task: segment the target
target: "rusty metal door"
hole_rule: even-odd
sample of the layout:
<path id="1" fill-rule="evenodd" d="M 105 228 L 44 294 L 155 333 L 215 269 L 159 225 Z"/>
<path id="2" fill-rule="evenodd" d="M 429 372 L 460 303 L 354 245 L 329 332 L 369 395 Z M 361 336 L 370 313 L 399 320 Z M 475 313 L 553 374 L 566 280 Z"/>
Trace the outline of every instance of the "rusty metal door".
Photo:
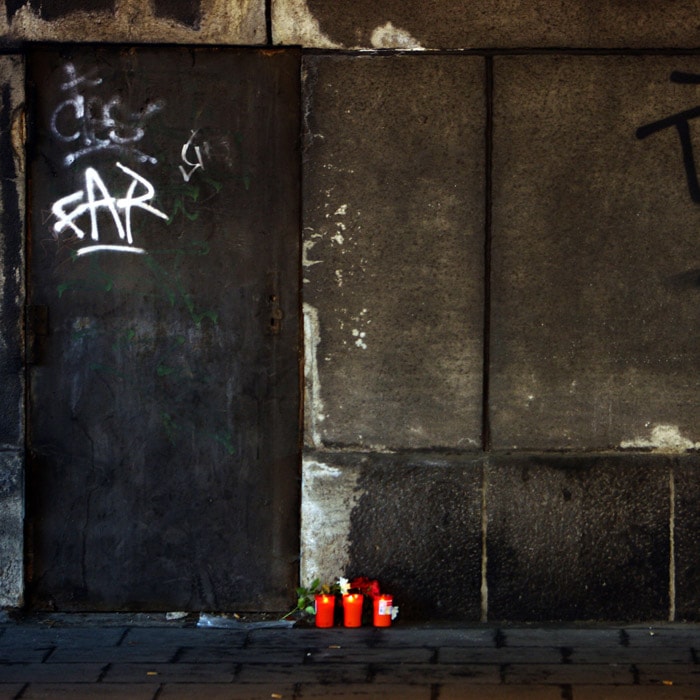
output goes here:
<path id="1" fill-rule="evenodd" d="M 34 50 L 28 59 L 31 150 L 28 163 L 30 200 L 27 328 L 29 396 L 27 593 L 33 607 L 66 610 L 282 610 L 293 596 L 298 559 L 299 363 L 299 51 L 191 48 L 70 47 Z"/>

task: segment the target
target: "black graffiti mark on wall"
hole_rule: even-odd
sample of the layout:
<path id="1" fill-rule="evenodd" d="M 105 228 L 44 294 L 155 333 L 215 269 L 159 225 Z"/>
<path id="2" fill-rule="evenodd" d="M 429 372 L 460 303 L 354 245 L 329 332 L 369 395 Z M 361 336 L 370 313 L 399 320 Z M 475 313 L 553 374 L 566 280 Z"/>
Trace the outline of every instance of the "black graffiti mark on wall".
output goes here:
<path id="1" fill-rule="evenodd" d="M 5 5 L 7 20 L 9 22 L 11 22 L 15 15 L 20 9 L 28 4 L 27 0 L 6 0 Z"/>
<path id="2" fill-rule="evenodd" d="M 197 30 L 200 28 L 201 14 L 200 0 L 154 0 L 153 4 L 155 16 L 172 19 L 193 29 Z"/>
<path id="3" fill-rule="evenodd" d="M 17 12 L 24 7 L 28 7 L 38 12 L 40 18 L 47 21 L 56 20 L 76 12 L 108 12 L 114 15 L 116 10 L 116 0 L 6 0 L 5 6 L 8 22 L 12 21 Z M 153 6 L 155 16 L 174 20 L 195 30 L 200 29 L 201 15 L 200 0 L 154 0 Z"/>
<path id="4" fill-rule="evenodd" d="M 61 18 L 78 11 L 89 12 L 101 12 L 105 11 L 115 14 L 115 0 L 6 0 L 6 10 L 8 21 L 12 20 L 17 12 L 23 7 L 28 7 L 35 11 L 37 10 L 41 19 L 51 21 Z"/>
<path id="5" fill-rule="evenodd" d="M 675 127 L 680 138 L 684 168 L 690 195 L 693 202 L 700 203 L 700 184 L 696 167 L 690 128 L 690 121 L 700 116 L 700 105 L 638 128 L 636 132 L 637 139 L 643 139 L 666 128 Z M 700 84 L 700 74 L 696 74 L 677 71 L 673 71 L 670 76 L 670 82 L 682 84 Z"/>

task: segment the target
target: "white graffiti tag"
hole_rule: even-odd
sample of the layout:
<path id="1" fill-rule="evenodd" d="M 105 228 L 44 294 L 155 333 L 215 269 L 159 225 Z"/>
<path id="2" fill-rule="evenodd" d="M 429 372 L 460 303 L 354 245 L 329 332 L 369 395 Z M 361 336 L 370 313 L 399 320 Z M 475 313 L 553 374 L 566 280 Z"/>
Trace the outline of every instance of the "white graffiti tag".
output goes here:
<path id="1" fill-rule="evenodd" d="M 204 169 L 204 165 L 200 146 L 196 145 L 194 147 L 194 152 L 196 156 L 197 162 L 192 162 L 188 160 L 187 153 L 192 144 L 194 138 L 197 132 L 196 130 L 193 130 L 189 139 L 183 146 L 181 150 L 181 160 L 188 166 L 190 166 L 190 170 L 186 171 L 184 167 L 180 164 L 179 169 L 185 182 L 188 182 L 196 170 L 200 168 Z"/>
<path id="2" fill-rule="evenodd" d="M 99 96 L 85 94 L 87 90 L 94 89 L 102 84 L 102 79 L 78 74 L 73 63 L 65 63 L 66 80 L 60 86 L 61 91 L 67 93 L 67 98 L 57 106 L 51 117 L 51 131 L 57 139 L 73 145 L 74 149 L 64 157 L 64 165 L 69 166 L 81 157 L 100 151 L 111 151 L 121 155 L 128 155 L 143 163 L 157 163 L 157 159 L 138 150 L 135 145 L 143 138 L 145 132 L 143 127 L 145 120 L 161 110 L 165 103 L 161 100 L 147 103 L 140 112 L 132 112 L 122 106 L 121 98 L 115 95 L 106 100 Z"/>
<path id="3" fill-rule="evenodd" d="M 144 249 L 133 246 L 131 219 L 132 209 L 137 208 L 163 219 L 169 219 L 166 214 L 148 203 L 155 197 L 155 189 L 148 180 L 122 164 L 117 162 L 115 166 L 132 179 L 124 196 L 119 198 L 112 196 L 97 171 L 90 167 L 85 170 L 85 188 L 58 200 L 52 206 L 52 212 L 57 219 L 53 227 L 56 237 L 67 229 L 71 231 L 81 240 L 85 238 L 87 232 L 75 222 L 88 213 L 90 220 L 90 239 L 94 243 L 77 251 L 78 256 L 101 250 L 113 250 L 136 253 L 145 253 Z M 117 245 L 101 244 L 98 215 L 101 210 L 110 215 L 119 238 L 124 243 Z M 72 211 L 66 209 L 74 204 Z M 141 192 L 136 191 L 141 186 Z"/>

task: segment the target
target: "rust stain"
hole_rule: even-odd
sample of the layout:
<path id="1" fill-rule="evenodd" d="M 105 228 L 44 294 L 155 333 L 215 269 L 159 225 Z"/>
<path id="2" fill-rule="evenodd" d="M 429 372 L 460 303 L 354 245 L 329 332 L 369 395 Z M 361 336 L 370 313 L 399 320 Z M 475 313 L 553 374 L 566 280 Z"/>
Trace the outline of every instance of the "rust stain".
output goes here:
<path id="1" fill-rule="evenodd" d="M 26 138 L 26 113 L 23 105 L 14 111 L 11 124 L 11 142 L 18 173 L 24 173 L 25 165 L 24 158 Z"/>

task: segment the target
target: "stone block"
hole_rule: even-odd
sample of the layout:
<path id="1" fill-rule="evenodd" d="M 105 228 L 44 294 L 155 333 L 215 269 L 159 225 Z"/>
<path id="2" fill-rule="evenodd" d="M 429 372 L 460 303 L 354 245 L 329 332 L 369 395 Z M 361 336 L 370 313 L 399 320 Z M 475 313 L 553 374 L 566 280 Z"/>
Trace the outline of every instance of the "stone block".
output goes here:
<path id="1" fill-rule="evenodd" d="M 274 683 L 263 683 L 252 685 L 231 684 L 227 683 L 218 684 L 208 683 L 204 685 L 194 686 L 188 683 L 167 683 L 162 686 L 162 692 L 158 691 L 158 698 L 165 700 L 191 700 L 194 694 L 207 700 L 270 700 L 270 698 L 293 698 L 295 694 L 295 684 L 291 682 L 286 684 Z M 148 695 L 149 699 L 154 696 Z"/>
<path id="2" fill-rule="evenodd" d="M 696 450 L 700 436 L 700 406 L 696 400 L 700 384 L 700 328 L 696 322 L 700 275 L 697 265 L 697 221 L 700 193 L 693 174 L 687 174 L 689 142 L 678 138 L 685 127 L 693 128 L 694 113 L 663 120 L 698 107 L 695 81 L 700 71 L 699 57 L 619 56 L 556 56 L 495 57 L 494 61 L 492 299 L 491 313 L 490 422 L 494 448 L 593 450 L 613 448 L 672 451 Z"/>
<path id="3" fill-rule="evenodd" d="M 493 647 L 481 648 L 477 649 L 461 647 L 441 647 L 438 652 L 438 663 L 445 664 L 467 663 L 472 664 L 494 664 L 498 665 L 531 663 L 550 664 L 562 663 L 562 652 L 560 648 L 552 647 L 510 647 L 504 646 L 499 648 Z"/>
<path id="4" fill-rule="evenodd" d="M 533 0 L 523 3 L 512 0 L 479 0 L 467 3 L 456 0 L 365 0 L 350 2 L 334 0 L 272 0 L 273 37 L 276 42 L 322 48 L 402 49 L 406 50 L 534 47 L 608 48 L 681 47 L 695 46 L 697 38 L 693 20 L 698 8 L 689 0 L 681 0 L 670 5 L 658 3 L 612 3 L 605 0 L 578 0 L 562 3 L 551 0 Z"/>
<path id="5" fill-rule="evenodd" d="M 242 667 L 236 677 L 236 683 L 244 684 L 273 683 L 287 684 L 291 682 L 297 683 L 336 684 L 352 684 L 365 682 L 369 675 L 369 664 L 342 664 L 269 664 L 247 665 Z"/>
<path id="6" fill-rule="evenodd" d="M 74 663 L 51 664 L 42 663 L 26 664 L 12 664 L 2 667 L 2 683 L 26 682 L 30 680 L 34 683 L 40 684 L 49 683 L 64 683 L 69 684 L 76 683 L 91 684 L 96 683 L 104 667 L 103 664 L 72 662 Z"/>
<path id="7" fill-rule="evenodd" d="M 0 36 L 7 42 L 51 40 L 60 42 L 95 41 L 135 43 L 144 42 L 243 44 L 247 45 L 262 44 L 266 42 L 265 0 L 239 0 L 234 3 L 223 0 L 131 0 L 127 4 L 110 0 L 44 0 L 40 3 L 29 0 L 13 0 L 0 16 Z"/>
<path id="8" fill-rule="evenodd" d="M 166 644 L 187 647 L 196 645 L 201 638 L 201 628 L 180 628 L 168 629 L 155 627 L 151 628 L 136 627 L 130 629 L 122 644 L 137 647 L 146 647 L 157 644 Z M 248 632 L 244 629 L 215 629 L 207 629 L 206 635 L 207 647 L 217 646 L 229 648 L 240 648 L 245 645 Z"/>
<path id="9" fill-rule="evenodd" d="M 306 443 L 312 445 L 419 448 L 477 448 L 481 446 L 483 313 L 484 147 L 484 59 L 463 56 L 393 57 L 307 56 L 304 62 L 306 130 L 304 166 L 304 283 L 307 397 Z"/>
<path id="10" fill-rule="evenodd" d="M 172 683 L 231 683 L 236 675 L 236 663 L 150 663 L 143 663 L 119 663 L 109 664 L 103 678 L 103 683 L 149 683 L 153 684 Z"/>
<path id="11" fill-rule="evenodd" d="M 321 455 L 316 452 L 313 457 L 317 465 L 323 459 L 323 472 L 316 472 L 313 489 L 304 487 L 304 510 L 316 509 L 324 515 L 313 521 L 302 518 L 302 541 L 308 543 L 302 553 L 302 568 L 307 578 L 317 575 L 332 581 L 338 576 L 365 576 L 378 579 L 383 591 L 393 594 L 401 620 L 425 619 L 478 620 L 480 616 L 481 556 L 481 462 L 432 455 L 371 455 L 351 453 Z M 334 504 L 333 486 L 340 479 L 352 485 L 352 500 L 348 501 L 340 492 Z M 334 543 L 344 551 L 335 561 L 324 553 L 325 541 Z M 310 546 L 309 533 L 323 531 L 323 540 L 317 539 L 315 548 Z M 335 517 L 336 511 L 347 514 L 345 519 Z"/>
<path id="12" fill-rule="evenodd" d="M 440 689 L 440 700 L 561 700 L 563 690 L 555 686 L 537 685 L 521 685 L 479 686 L 476 691 L 468 681 L 461 683 L 442 683 Z"/>
<path id="13" fill-rule="evenodd" d="M 700 461 L 696 455 L 678 459 L 673 468 L 675 501 L 674 546 L 675 544 L 675 616 L 677 620 L 700 621 Z"/>
<path id="14" fill-rule="evenodd" d="M 686 686 L 686 688 L 692 688 L 695 693 L 700 685 L 700 669 L 697 664 L 677 665 L 659 664 L 650 663 L 637 666 L 640 685 L 647 685 L 658 686 L 669 682 L 675 686 Z"/>
<path id="15" fill-rule="evenodd" d="M 22 603 L 24 591 L 24 550 L 23 539 L 24 517 L 23 462 L 19 453 L 0 452 L 0 607 L 18 607 Z"/>
<path id="16" fill-rule="evenodd" d="M 539 664 L 512 665 L 507 668 L 505 674 L 505 683 L 530 685 L 541 684 L 548 684 L 561 686 L 598 683 L 602 685 L 614 685 L 633 684 L 634 678 L 631 667 L 625 665 L 619 666 L 603 663 L 601 664 L 559 664 L 555 665 Z"/>
<path id="17" fill-rule="evenodd" d="M 459 680 L 475 685 L 496 685 L 502 682 L 499 666 L 495 665 L 473 663 L 455 664 L 402 664 L 388 665 L 379 663 L 373 666 L 374 678 L 374 683 L 379 686 L 389 683 L 398 684 L 402 683 L 409 684 L 433 683 L 438 684 L 450 683 Z M 379 688 L 379 697 L 383 697 Z"/>
<path id="18" fill-rule="evenodd" d="M 582 648 L 609 649 L 618 647 L 620 643 L 620 630 L 613 628 L 579 628 L 568 626 L 565 627 L 527 628 L 507 628 L 500 631 L 500 643 L 505 647 L 513 648 L 518 647 L 533 648 L 555 646 L 559 648 Z"/>
<path id="19" fill-rule="evenodd" d="M 481 648 L 492 648 L 495 644 L 495 630 L 483 627 L 470 627 L 460 625 L 454 628 L 442 627 L 432 629 L 421 628 L 420 635 L 416 635 L 416 629 L 401 625 L 383 630 L 377 629 L 377 636 L 373 641 L 373 647 L 378 649 L 387 648 L 409 648 L 414 647 L 418 644 L 431 648 L 446 646 L 476 649 Z"/>
<path id="20" fill-rule="evenodd" d="M 119 700 L 127 697 L 131 700 L 153 700 L 153 687 L 148 684 L 134 684 L 78 683 L 62 682 L 54 683 L 32 682 L 29 684 L 25 684 L 22 693 L 22 697 L 31 700 L 58 700 L 62 698 L 69 700 L 95 700 L 95 698 Z M 160 693 L 158 697 L 166 697 L 170 700 L 174 697 L 169 693 Z M 207 700 L 215 700 L 214 696 L 207 695 Z M 226 700 L 231 700 L 233 696 L 229 695 Z M 191 693 L 192 685 L 187 686 Z M 7 695 L 8 699 L 16 697 Z M 0 696 L 4 700 L 4 696 Z"/>
<path id="21" fill-rule="evenodd" d="M 669 619 L 669 469 L 665 458 L 646 456 L 559 456 L 541 457 L 525 456 L 493 458 L 486 470 L 488 619 L 493 620 L 560 621 Z"/>
<path id="22" fill-rule="evenodd" d="M 24 516 L 23 467 L 21 453 L 24 441 L 24 405 L 22 315 L 24 307 L 24 132 L 24 62 L 20 56 L 0 56 L 0 82 L 1 88 L 0 127 L 0 321 L 3 330 L 0 343 L 0 448 L 5 447 L 9 451 L 0 453 L 0 607 L 15 607 L 21 604 L 23 597 L 23 536 Z"/>
<path id="23" fill-rule="evenodd" d="M 0 108 L 0 320 L 3 329 L 0 341 L 0 447 L 19 448 L 24 444 L 23 423 L 24 406 L 23 359 L 24 261 L 24 208 L 25 202 L 24 167 L 24 62 L 21 56 L 0 56 L 0 88 L 2 92 Z"/>
<path id="24" fill-rule="evenodd" d="M 300 689 L 303 698 L 318 698 L 338 700 L 356 700 L 360 698 L 368 698 L 372 699 L 380 697 L 386 700 L 429 700 L 433 697 L 430 684 L 414 685 L 398 684 L 394 685 L 382 684 L 380 688 L 374 683 L 355 683 L 351 685 L 325 685 L 301 684 Z"/>

